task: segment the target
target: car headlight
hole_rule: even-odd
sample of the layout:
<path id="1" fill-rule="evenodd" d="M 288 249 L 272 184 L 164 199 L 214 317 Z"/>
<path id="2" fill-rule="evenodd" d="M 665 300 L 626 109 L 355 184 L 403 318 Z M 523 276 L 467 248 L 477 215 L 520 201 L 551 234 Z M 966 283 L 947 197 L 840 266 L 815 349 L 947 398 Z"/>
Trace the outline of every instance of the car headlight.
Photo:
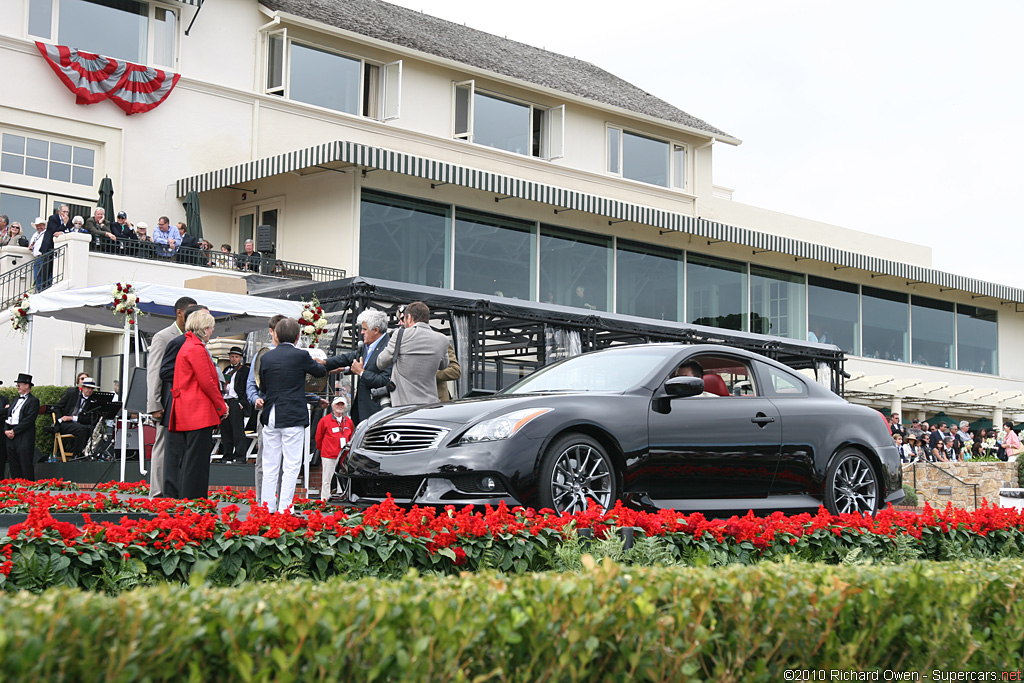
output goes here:
<path id="1" fill-rule="evenodd" d="M 494 418 L 483 421 L 470 428 L 461 439 L 460 443 L 470 443 L 501 440 L 509 438 L 532 420 L 552 410 L 551 408 L 531 408 L 513 412 Z"/>

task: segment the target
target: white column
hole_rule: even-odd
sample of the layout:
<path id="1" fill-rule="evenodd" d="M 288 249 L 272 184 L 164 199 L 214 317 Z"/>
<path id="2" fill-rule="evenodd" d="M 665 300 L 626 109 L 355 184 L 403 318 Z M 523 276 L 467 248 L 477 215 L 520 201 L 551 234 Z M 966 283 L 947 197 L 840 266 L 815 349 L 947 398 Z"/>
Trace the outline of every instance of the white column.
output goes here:
<path id="1" fill-rule="evenodd" d="M 890 409 L 891 413 L 897 413 L 901 415 L 901 420 L 904 416 L 902 414 L 902 401 L 900 397 L 892 397 L 890 405 Z"/>
<path id="2" fill-rule="evenodd" d="M 993 426 L 997 429 L 1001 429 L 1004 420 L 1002 408 L 998 407 L 993 409 L 991 418 L 993 423 Z"/>

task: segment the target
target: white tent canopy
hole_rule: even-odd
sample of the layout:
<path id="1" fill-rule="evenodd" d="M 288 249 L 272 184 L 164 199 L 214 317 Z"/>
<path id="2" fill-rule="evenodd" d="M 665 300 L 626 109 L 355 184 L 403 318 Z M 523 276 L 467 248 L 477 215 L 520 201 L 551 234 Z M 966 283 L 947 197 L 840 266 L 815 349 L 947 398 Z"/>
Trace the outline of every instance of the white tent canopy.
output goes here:
<path id="1" fill-rule="evenodd" d="M 278 314 L 297 319 L 303 310 L 300 302 L 144 283 L 131 283 L 139 301 L 138 305 L 143 314 L 135 318 L 141 332 L 152 334 L 170 325 L 174 320 L 174 303 L 182 297 L 187 296 L 209 308 L 217 321 L 215 336 L 228 336 L 242 334 L 267 327 L 270 318 Z M 29 316 L 39 316 L 92 325 L 105 325 L 120 328 L 123 322 L 113 312 L 111 286 L 95 286 L 86 288 L 43 293 L 30 296 Z M 3 314 L 9 319 L 9 312 Z"/>

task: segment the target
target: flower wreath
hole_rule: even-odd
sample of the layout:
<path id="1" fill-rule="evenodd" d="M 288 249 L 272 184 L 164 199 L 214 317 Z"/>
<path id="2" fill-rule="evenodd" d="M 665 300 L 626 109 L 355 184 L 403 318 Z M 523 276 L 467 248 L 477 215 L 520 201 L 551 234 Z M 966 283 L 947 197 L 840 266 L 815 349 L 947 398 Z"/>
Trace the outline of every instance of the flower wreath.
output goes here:
<path id="1" fill-rule="evenodd" d="M 137 307 L 138 299 L 134 286 L 129 283 L 116 283 L 112 288 L 111 293 L 113 306 L 115 315 L 123 316 L 126 319 L 129 326 L 134 326 L 136 322 L 136 317 L 141 313 Z"/>
<path id="2" fill-rule="evenodd" d="M 309 302 L 303 302 L 303 310 L 301 314 L 302 325 L 302 332 L 304 336 L 308 341 L 308 348 L 316 348 L 327 325 L 326 315 L 320 304 L 318 298 L 315 293 Z"/>
<path id="3" fill-rule="evenodd" d="M 28 315 L 30 308 L 29 294 L 21 294 L 21 296 L 11 308 L 12 327 L 15 331 L 19 331 L 23 333 L 27 332 L 28 320 Z"/>

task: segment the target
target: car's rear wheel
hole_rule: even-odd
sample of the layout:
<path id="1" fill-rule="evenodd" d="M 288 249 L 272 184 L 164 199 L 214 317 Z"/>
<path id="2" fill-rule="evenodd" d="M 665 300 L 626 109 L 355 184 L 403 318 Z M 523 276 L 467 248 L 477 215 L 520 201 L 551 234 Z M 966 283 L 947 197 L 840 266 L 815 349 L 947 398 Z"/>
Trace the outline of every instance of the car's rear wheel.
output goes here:
<path id="1" fill-rule="evenodd" d="M 825 492 L 825 501 L 827 509 L 833 514 L 850 513 L 863 513 L 874 514 L 879 510 L 880 490 L 878 475 L 866 455 L 855 449 L 849 448 L 841 451 L 835 456 L 826 473 Z"/>
<path id="2" fill-rule="evenodd" d="M 584 511 L 591 500 L 607 509 L 612 506 L 617 498 L 617 480 L 613 463 L 605 448 L 591 437 L 577 433 L 569 433 L 558 438 L 548 448 L 541 463 L 539 489 L 539 502 L 541 507 L 548 507 L 559 513 Z"/>

